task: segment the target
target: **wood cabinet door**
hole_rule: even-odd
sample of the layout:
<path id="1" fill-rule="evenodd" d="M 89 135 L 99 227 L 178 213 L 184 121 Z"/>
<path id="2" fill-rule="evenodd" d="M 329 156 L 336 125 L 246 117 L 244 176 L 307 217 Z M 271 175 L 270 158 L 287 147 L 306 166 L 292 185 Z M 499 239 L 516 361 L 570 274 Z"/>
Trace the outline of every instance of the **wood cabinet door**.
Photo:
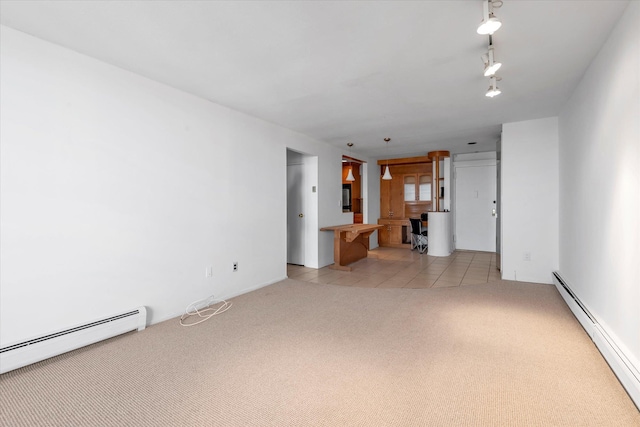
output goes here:
<path id="1" fill-rule="evenodd" d="M 378 230 L 378 244 L 381 246 L 385 246 L 390 244 L 390 234 L 389 230 L 390 226 L 388 225 L 383 224 L 384 226 L 383 228 Z"/>
<path id="2" fill-rule="evenodd" d="M 402 176 L 404 194 L 403 197 L 404 204 L 403 213 L 403 218 L 419 218 L 421 214 L 430 210 L 431 204 L 431 196 L 432 190 L 431 173 L 416 173 L 414 174 L 406 174 Z"/>
<path id="3" fill-rule="evenodd" d="M 392 244 L 396 245 L 400 245 L 403 243 L 402 234 L 402 225 L 392 225 L 394 226 L 390 226 L 389 237 L 389 242 Z"/>
<path id="4" fill-rule="evenodd" d="M 417 196 L 416 200 L 421 201 L 430 202 L 432 199 L 433 188 L 432 187 L 432 174 L 417 174 L 417 184 L 416 188 Z"/>
<path id="5" fill-rule="evenodd" d="M 432 183 L 431 174 L 425 173 L 421 173 L 417 174 L 407 174 L 403 175 L 403 191 L 404 189 L 403 200 L 407 202 L 421 201 L 426 202 L 431 201 L 432 191 Z"/>
<path id="6" fill-rule="evenodd" d="M 404 174 L 403 177 L 403 200 L 406 202 L 412 202 L 418 200 L 416 192 L 417 187 L 416 182 L 416 178 L 417 178 L 416 174 Z"/>
<path id="7" fill-rule="evenodd" d="M 402 218 L 404 214 L 404 186 L 401 174 L 394 172 L 394 168 L 391 168 L 392 174 L 396 173 L 395 177 L 390 181 L 390 208 L 392 212 L 392 218 Z"/>
<path id="8" fill-rule="evenodd" d="M 391 198 L 391 186 L 390 181 L 380 179 L 380 218 L 388 218 L 391 210 L 390 202 Z"/>

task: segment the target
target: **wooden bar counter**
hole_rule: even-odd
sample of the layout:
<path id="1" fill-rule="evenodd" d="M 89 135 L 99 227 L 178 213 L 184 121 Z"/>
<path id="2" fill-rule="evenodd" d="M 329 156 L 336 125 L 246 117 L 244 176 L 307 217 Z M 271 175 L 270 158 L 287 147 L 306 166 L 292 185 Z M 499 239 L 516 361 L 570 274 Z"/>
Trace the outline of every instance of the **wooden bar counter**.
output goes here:
<path id="1" fill-rule="evenodd" d="M 369 249 L 369 236 L 376 230 L 383 228 L 383 225 L 371 224 L 349 224 L 345 225 L 331 226 L 321 228 L 320 231 L 334 231 L 334 264 L 328 267 L 335 270 L 351 271 L 351 267 L 347 265 L 356 261 L 367 257 Z"/>

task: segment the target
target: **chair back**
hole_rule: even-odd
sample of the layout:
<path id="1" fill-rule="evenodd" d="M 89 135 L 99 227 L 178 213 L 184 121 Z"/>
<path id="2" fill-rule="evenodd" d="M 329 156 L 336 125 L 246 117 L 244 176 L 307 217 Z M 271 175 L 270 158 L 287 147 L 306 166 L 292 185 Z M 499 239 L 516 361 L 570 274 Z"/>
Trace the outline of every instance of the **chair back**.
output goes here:
<path id="1" fill-rule="evenodd" d="M 421 234 L 421 220 L 416 218 L 410 218 L 411 229 L 411 233 L 414 234 Z"/>

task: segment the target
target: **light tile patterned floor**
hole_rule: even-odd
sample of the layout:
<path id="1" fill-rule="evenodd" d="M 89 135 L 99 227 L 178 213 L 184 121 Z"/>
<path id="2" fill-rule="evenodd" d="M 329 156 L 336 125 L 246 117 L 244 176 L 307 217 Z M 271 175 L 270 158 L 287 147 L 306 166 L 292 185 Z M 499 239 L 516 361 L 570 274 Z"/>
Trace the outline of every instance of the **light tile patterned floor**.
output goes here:
<path id="1" fill-rule="evenodd" d="M 362 259 L 350 265 L 354 269 L 350 272 L 332 270 L 327 267 L 316 269 L 288 264 L 287 269 L 289 278 L 310 282 L 328 284 L 359 287 L 398 288 L 427 288 L 460 286 L 480 284 L 500 279 L 500 273 L 496 267 L 496 254 L 487 252 L 457 251 L 447 257 L 434 257 L 406 249 L 386 248 L 377 248 L 372 251 L 378 257 Z"/>

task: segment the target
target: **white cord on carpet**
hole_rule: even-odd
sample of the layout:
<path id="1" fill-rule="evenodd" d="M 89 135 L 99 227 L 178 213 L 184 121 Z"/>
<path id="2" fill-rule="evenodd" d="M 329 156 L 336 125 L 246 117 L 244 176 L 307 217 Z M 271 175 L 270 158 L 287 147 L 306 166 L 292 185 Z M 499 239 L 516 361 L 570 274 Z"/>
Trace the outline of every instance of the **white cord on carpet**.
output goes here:
<path id="1" fill-rule="evenodd" d="M 220 314 L 228 310 L 232 305 L 232 303 L 222 300 L 216 300 L 212 294 L 209 298 L 196 301 L 188 305 L 184 313 L 180 319 L 180 324 L 183 326 L 193 326 L 201 323 L 218 314 Z M 197 316 L 202 318 L 196 322 L 190 323 L 184 323 L 185 320 Z M 212 306 L 222 303 L 219 307 L 216 308 Z M 198 309 L 198 307 L 203 307 L 205 308 Z"/>

